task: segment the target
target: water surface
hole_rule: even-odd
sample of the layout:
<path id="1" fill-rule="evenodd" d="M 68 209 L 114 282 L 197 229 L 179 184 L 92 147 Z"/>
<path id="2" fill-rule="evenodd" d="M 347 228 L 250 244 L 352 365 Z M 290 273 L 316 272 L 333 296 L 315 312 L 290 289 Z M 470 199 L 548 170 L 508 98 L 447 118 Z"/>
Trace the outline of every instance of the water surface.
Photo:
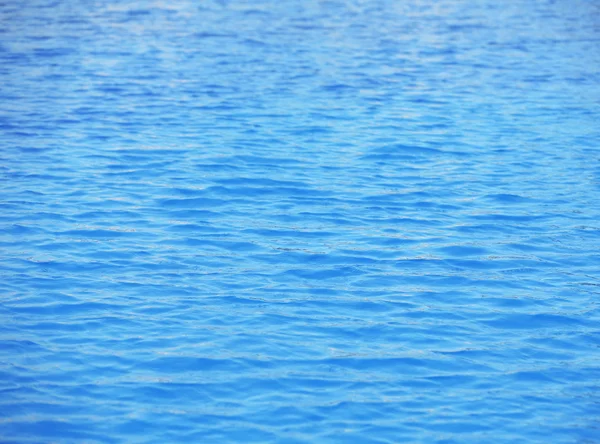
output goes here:
<path id="1" fill-rule="evenodd" d="M 600 9 L 594 1 L 287 1 L 66 1 L 6 1 L 0 4 L 0 160 L 1 187 L 0 438 L 3 442 L 152 443 L 179 442 L 226 443 L 467 443 L 600 443 L 598 391 L 600 346 L 600 165 L 598 111 L 600 100 Z"/>

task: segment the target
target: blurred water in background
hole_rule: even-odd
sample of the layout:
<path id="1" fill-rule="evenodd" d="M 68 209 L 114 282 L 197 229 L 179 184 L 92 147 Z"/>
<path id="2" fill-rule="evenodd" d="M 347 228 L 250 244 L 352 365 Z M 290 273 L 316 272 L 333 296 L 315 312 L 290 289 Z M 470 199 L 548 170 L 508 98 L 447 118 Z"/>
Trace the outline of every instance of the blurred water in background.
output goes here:
<path id="1" fill-rule="evenodd" d="M 387 0 L 307 1 L 7 1 L 0 3 L 0 162 L 1 186 L 0 439 L 4 442 L 128 442 L 443 443 L 487 442 L 600 443 L 599 417 L 600 169 L 600 5 L 596 1 Z"/>

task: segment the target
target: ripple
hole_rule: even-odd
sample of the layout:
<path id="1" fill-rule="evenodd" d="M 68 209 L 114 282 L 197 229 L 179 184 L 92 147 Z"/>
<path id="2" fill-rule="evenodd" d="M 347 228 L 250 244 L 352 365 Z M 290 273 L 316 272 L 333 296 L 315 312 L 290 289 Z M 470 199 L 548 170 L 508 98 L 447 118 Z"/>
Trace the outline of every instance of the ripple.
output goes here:
<path id="1" fill-rule="evenodd" d="M 597 441 L 599 238 L 597 99 L 599 95 L 597 5 L 584 1 L 566 2 L 383 2 L 191 2 L 163 5 L 147 2 L 9 2 L 0 3 L 1 142 L 0 303 L 0 432 L 3 442 L 283 442 L 298 443 L 495 442 L 568 443 Z"/>

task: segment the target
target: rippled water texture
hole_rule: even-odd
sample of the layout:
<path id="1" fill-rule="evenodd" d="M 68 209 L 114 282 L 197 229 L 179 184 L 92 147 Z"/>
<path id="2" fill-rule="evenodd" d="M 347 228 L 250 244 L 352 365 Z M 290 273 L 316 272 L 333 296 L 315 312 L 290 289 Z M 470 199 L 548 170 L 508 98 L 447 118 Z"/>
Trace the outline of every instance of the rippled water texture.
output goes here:
<path id="1" fill-rule="evenodd" d="M 1 185 L 0 438 L 1 442 L 127 443 L 403 443 L 600 443 L 600 202 L 600 5 L 594 1 L 349 0 L 345 1 L 66 1 L 10 0 L 0 3 L 0 71 Z"/>

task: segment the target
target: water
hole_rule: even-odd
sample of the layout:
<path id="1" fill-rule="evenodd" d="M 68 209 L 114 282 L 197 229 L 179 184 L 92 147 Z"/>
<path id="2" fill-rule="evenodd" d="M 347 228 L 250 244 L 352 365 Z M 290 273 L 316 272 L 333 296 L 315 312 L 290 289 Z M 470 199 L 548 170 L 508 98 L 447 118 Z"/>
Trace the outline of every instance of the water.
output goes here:
<path id="1" fill-rule="evenodd" d="M 0 440 L 7 442 L 163 443 L 168 442 L 388 443 L 409 442 L 438 443 L 600 443 L 598 389 L 600 374 L 600 259 L 599 4 L 592 1 L 282 1 L 64 1 L 6 1 L 0 4 L 1 258 Z"/>

